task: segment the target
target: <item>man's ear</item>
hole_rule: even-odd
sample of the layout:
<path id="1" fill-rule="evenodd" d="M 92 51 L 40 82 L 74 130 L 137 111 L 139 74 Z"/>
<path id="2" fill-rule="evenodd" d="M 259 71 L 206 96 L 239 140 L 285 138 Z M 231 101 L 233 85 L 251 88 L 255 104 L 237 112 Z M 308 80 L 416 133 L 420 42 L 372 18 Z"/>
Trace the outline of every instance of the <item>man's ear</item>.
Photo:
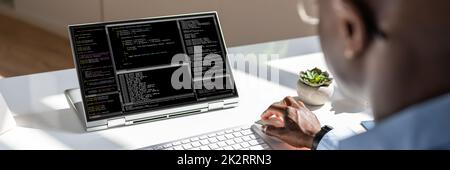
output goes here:
<path id="1" fill-rule="evenodd" d="M 343 47 L 344 45 L 344 54 L 347 59 L 354 59 L 362 55 L 368 43 L 369 38 L 368 37 L 367 26 L 363 16 L 360 9 L 350 0 L 333 0 L 332 3 L 337 15 L 337 28 L 339 33 L 342 37 L 344 42 Z"/>

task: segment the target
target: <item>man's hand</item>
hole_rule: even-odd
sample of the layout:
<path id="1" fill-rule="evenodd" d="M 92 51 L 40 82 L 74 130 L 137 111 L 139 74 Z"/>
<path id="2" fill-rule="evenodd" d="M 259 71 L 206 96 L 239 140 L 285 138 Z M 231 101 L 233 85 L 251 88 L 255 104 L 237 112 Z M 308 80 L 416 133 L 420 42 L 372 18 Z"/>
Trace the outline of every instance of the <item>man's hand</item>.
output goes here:
<path id="1" fill-rule="evenodd" d="M 305 107 L 305 106 L 302 102 L 298 101 L 291 97 L 286 97 L 281 103 L 272 105 L 261 115 L 261 119 L 269 124 L 264 127 L 266 134 L 270 136 L 276 137 L 293 146 L 301 148 L 305 147 L 310 148 L 312 147 L 313 140 L 316 134 L 320 131 L 321 127 L 319 122 L 315 114 Z"/>

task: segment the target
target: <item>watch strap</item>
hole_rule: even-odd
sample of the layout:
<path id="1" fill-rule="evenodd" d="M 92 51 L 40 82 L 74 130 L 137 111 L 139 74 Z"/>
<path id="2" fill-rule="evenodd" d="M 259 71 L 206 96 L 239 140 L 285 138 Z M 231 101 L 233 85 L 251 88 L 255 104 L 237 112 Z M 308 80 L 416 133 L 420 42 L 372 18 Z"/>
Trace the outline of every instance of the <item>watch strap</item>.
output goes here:
<path id="1" fill-rule="evenodd" d="M 322 139 L 327 133 L 333 129 L 331 126 L 326 125 L 322 127 L 320 131 L 316 134 L 313 140 L 313 144 L 312 145 L 311 150 L 316 150 L 319 144 Z"/>

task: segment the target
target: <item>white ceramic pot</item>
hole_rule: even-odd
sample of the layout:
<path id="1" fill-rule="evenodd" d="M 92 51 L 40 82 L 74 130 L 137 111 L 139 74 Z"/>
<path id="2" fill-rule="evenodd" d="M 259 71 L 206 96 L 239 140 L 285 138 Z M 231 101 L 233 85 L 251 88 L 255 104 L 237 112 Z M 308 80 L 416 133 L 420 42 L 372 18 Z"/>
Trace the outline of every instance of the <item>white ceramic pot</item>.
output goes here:
<path id="1" fill-rule="evenodd" d="M 0 93 L 0 135 L 13 128 L 16 124 L 14 119 L 7 105 L 5 100 L 4 100 L 2 95 Z"/>
<path id="2" fill-rule="evenodd" d="M 299 99 L 308 105 L 318 106 L 323 105 L 327 102 L 330 101 L 332 96 L 334 92 L 334 88 L 333 84 L 332 84 L 327 87 L 312 87 L 305 84 L 299 80 L 297 83 L 297 92 Z"/>

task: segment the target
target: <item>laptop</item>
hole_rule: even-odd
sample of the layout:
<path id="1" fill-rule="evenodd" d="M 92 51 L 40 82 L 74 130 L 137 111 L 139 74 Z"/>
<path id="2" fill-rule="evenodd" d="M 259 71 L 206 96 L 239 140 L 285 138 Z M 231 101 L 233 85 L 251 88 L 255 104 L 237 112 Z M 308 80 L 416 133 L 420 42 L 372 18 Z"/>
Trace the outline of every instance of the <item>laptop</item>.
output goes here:
<path id="1" fill-rule="evenodd" d="M 70 89 L 65 91 L 66 97 L 73 109 L 77 112 L 87 131 L 94 131 L 155 121 L 203 113 L 213 110 L 232 108 L 238 106 L 238 93 L 235 85 L 231 68 L 227 56 L 227 50 L 221 29 L 219 19 L 216 12 L 201 13 L 121 21 L 107 22 L 73 25 L 68 27 L 73 55 L 79 82 L 79 89 Z"/>

